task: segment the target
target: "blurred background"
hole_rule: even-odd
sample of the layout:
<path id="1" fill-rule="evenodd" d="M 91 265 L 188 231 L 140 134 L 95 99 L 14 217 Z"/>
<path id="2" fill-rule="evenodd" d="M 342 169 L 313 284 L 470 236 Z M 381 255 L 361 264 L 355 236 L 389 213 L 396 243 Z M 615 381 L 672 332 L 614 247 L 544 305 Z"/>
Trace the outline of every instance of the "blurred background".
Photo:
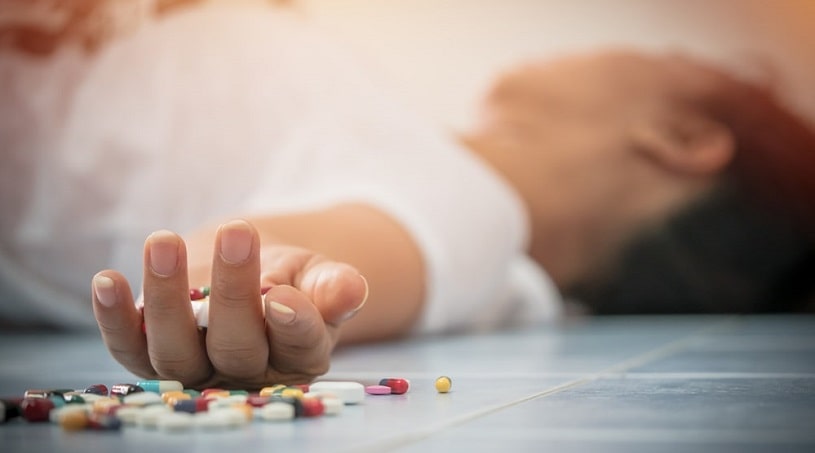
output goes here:
<path id="1" fill-rule="evenodd" d="M 767 80 L 776 85 L 793 106 L 815 121 L 815 0 L 580 0 L 298 0 L 299 6 L 327 27 L 332 29 L 369 58 L 382 74 L 414 109 L 446 126 L 458 129 L 468 124 L 479 96 L 496 72 L 526 58 L 535 57 L 549 58 L 572 52 L 610 46 L 633 46 L 649 50 L 684 51 L 722 63 L 747 77 Z"/>

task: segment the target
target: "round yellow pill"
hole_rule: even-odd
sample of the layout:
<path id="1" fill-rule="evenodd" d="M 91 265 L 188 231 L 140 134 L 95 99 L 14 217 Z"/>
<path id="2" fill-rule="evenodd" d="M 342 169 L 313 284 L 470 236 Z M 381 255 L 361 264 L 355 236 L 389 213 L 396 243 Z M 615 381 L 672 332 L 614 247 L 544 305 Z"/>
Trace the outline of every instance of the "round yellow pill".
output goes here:
<path id="1" fill-rule="evenodd" d="M 452 382 L 450 378 L 446 376 L 441 376 L 435 380 L 435 386 L 436 390 L 440 393 L 447 393 L 451 390 Z"/>

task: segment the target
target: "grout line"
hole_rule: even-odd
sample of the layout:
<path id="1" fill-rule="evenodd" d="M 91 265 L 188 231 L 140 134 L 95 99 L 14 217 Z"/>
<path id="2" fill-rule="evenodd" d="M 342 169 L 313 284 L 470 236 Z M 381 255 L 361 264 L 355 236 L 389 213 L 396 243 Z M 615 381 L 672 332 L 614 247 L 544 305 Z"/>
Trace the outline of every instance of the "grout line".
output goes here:
<path id="1" fill-rule="evenodd" d="M 685 348 L 706 334 L 715 331 L 731 327 L 736 323 L 737 318 L 731 317 L 699 329 L 686 336 L 670 342 L 660 347 L 633 357 L 582 378 L 573 380 L 521 398 L 505 403 L 497 404 L 453 418 L 441 423 L 413 431 L 388 439 L 376 442 L 369 446 L 357 446 L 348 450 L 356 453 L 365 452 L 391 451 L 420 441 L 445 430 L 491 414 L 526 402 L 545 397 L 595 381 L 611 374 L 623 374 L 630 369 L 660 358 L 665 357 Z"/>

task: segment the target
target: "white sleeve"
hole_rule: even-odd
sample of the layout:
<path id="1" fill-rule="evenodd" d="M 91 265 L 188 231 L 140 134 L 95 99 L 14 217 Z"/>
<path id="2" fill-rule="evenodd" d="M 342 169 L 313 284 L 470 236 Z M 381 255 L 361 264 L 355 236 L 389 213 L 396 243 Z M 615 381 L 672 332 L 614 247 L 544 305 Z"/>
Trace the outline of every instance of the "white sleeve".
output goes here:
<path id="1" fill-rule="evenodd" d="M 426 300 L 418 332 L 442 332 L 483 326 L 486 314 L 496 311 L 512 280 L 512 263 L 523 254 L 527 239 L 527 223 L 520 200 L 489 167 L 383 94 L 347 54 L 319 31 L 283 13 L 262 8 L 210 6 L 194 8 L 145 27 L 139 33 L 104 50 L 80 88 L 74 103 L 66 107 L 66 129 L 49 167 L 40 172 L 35 204 L 28 214 L 31 265 L 40 268 L 38 274 L 60 281 L 87 308 L 87 285 L 94 271 L 110 266 L 123 271 L 137 291 L 141 280 L 141 246 L 147 234 L 162 227 L 184 232 L 210 220 L 254 213 L 289 212 L 342 201 L 369 202 L 401 222 L 421 247 L 427 273 Z M 75 267 L 64 265 L 77 255 L 83 258 Z"/>

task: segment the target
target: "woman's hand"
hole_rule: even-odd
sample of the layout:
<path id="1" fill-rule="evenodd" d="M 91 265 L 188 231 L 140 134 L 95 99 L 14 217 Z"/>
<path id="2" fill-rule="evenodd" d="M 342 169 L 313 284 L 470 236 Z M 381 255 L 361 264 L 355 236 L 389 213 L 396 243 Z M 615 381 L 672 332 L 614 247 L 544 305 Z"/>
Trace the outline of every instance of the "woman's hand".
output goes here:
<path id="1" fill-rule="evenodd" d="M 93 279 L 93 308 L 103 339 L 114 358 L 133 373 L 143 378 L 180 380 L 186 387 L 200 388 L 213 387 L 255 389 L 272 384 L 308 382 L 328 371 L 330 355 L 337 342 L 340 324 L 363 306 L 368 294 L 367 282 L 352 266 L 334 261 L 306 249 L 282 245 L 260 247 L 260 239 L 255 228 L 245 221 L 237 220 L 222 225 L 216 235 L 211 271 L 208 329 L 198 329 L 190 302 L 186 245 L 180 237 L 168 231 L 155 232 L 146 241 L 144 255 L 143 317 L 133 300 L 129 284 L 121 274 L 111 270 L 99 272 Z M 272 286 L 262 297 L 261 286 Z"/>

